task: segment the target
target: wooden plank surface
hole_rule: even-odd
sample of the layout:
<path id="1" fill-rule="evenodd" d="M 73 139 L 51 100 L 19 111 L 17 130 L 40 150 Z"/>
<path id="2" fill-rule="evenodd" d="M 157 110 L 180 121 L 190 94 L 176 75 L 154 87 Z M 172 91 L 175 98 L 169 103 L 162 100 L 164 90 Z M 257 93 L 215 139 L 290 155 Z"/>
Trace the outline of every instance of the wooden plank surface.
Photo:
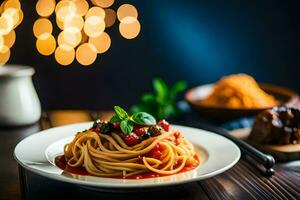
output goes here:
<path id="1" fill-rule="evenodd" d="M 21 176 L 24 185 L 23 190 L 27 199 L 35 199 L 48 192 L 47 199 L 69 197 L 91 199 L 138 199 L 236 199 L 300 199 L 300 161 L 291 163 L 280 163 L 275 165 L 276 174 L 271 178 L 266 178 L 249 162 L 243 157 L 233 168 L 224 173 L 209 179 L 198 182 L 175 187 L 169 187 L 151 191 L 132 191 L 129 193 L 119 192 L 115 193 L 107 192 L 93 192 L 82 189 L 70 184 L 59 183 L 34 174 L 24 169 L 20 168 Z M 112 114 L 111 112 L 65 111 L 51 111 L 44 114 L 39 124 L 29 127 L 14 129 L 0 129 L 0 134 L 2 138 L 0 141 L 0 163 L 6 163 L 0 165 L 0 199 L 20 199 L 21 197 L 19 185 L 17 163 L 12 158 L 13 149 L 17 142 L 23 138 L 39 130 L 61 125 L 93 120 L 99 117 L 103 119 L 108 119 Z"/>

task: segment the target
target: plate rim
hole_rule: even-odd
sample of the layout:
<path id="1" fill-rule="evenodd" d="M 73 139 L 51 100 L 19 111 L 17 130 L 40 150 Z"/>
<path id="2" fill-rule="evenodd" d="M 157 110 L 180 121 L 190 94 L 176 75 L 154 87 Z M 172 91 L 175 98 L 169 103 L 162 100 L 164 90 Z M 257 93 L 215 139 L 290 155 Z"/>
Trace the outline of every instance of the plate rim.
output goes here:
<path id="1" fill-rule="evenodd" d="M 95 183 L 97 182 L 86 181 L 68 177 L 63 176 L 56 174 L 46 173 L 40 170 L 33 168 L 19 160 L 16 154 L 16 149 L 23 141 L 31 138 L 38 134 L 45 134 L 42 132 L 47 132 L 50 130 L 55 131 L 55 129 L 68 128 L 68 127 L 89 125 L 93 122 L 83 122 L 81 123 L 77 123 L 65 125 L 43 130 L 29 136 L 20 141 L 15 147 L 13 155 L 15 160 L 17 161 L 19 165 L 29 171 L 47 178 L 61 182 L 65 182 L 78 185 L 91 187 L 96 188 L 128 189 L 139 188 L 150 188 L 177 185 L 194 182 L 206 179 L 214 176 L 224 172 L 231 168 L 239 161 L 241 156 L 241 152 L 238 146 L 233 142 L 225 137 L 213 132 L 208 130 L 191 127 L 173 124 L 171 125 L 174 127 L 181 127 L 190 129 L 194 129 L 196 131 L 204 131 L 212 134 L 225 140 L 230 143 L 231 143 L 232 147 L 236 150 L 237 155 L 233 161 L 230 164 L 212 172 L 199 176 L 182 180 L 163 182 L 158 183 L 136 184 L 118 184 L 120 183 L 102 184 L 98 184 L 102 182 Z M 51 142 L 46 148 L 52 144 Z M 169 175 L 172 176 L 174 175 Z"/>

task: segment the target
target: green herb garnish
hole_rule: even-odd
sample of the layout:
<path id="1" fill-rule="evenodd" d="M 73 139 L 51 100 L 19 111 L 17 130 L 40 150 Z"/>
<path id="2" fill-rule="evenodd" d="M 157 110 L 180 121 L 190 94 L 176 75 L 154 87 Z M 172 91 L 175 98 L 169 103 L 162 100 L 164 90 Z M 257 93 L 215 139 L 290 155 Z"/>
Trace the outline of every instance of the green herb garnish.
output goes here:
<path id="1" fill-rule="evenodd" d="M 122 108 L 118 106 L 114 106 L 115 114 L 111 119 L 110 122 L 118 122 L 120 123 L 120 127 L 122 132 L 127 135 L 131 133 L 133 129 L 134 124 L 143 125 L 148 126 L 156 124 L 156 119 L 151 115 L 145 112 L 138 112 L 134 114 L 131 116 Z"/>
<path id="2" fill-rule="evenodd" d="M 130 120 L 126 119 L 124 121 L 123 119 L 120 123 L 120 127 L 123 133 L 127 135 L 131 133 L 133 129 L 133 124 Z"/>
<path id="3" fill-rule="evenodd" d="M 172 116 L 176 116 L 181 113 L 180 112 L 176 104 L 176 98 L 178 94 L 178 93 L 183 91 L 187 88 L 187 84 L 183 81 L 179 81 L 170 87 L 168 87 L 166 83 L 161 79 L 157 78 L 152 81 L 154 82 L 153 83 L 154 93 L 146 93 L 141 97 L 140 102 L 136 105 L 133 106 L 131 110 L 133 114 L 134 113 L 144 111 L 153 115 L 157 120 L 165 119 Z"/>

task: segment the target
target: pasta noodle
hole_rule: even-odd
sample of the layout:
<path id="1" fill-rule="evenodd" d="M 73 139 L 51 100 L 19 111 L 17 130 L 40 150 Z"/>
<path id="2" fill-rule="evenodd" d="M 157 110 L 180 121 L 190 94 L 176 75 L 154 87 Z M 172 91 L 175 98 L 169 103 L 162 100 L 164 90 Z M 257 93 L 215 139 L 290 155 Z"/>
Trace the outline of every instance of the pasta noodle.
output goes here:
<path id="1" fill-rule="evenodd" d="M 91 129 L 77 134 L 71 143 L 65 145 L 64 154 L 68 166 L 76 168 L 79 167 L 84 167 L 89 174 L 102 177 L 129 177 L 150 172 L 160 175 L 170 175 L 175 174 L 183 170 L 187 166 L 197 166 L 199 161 L 198 160 L 193 145 L 185 138 L 175 131 L 167 131 L 160 135 L 146 139 L 140 143 L 133 146 L 128 146 L 117 133 L 106 134 L 98 133 Z M 154 156 L 158 153 L 159 156 Z"/>

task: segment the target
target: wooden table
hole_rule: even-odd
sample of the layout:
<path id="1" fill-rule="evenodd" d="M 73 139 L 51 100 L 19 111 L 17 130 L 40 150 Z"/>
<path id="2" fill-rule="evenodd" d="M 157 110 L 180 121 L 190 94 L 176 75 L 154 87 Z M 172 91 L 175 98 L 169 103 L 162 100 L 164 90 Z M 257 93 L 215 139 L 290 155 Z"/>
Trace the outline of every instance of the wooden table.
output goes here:
<path id="1" fill-rule="evenodd" d="M 224 173 L 209 179 L 193 183 L 172 187 L 157 188 L 153 190 L 143 190 L 129 191 L 125 193 L 121 191 L 112 192 L 108 191 L 98 192 L 85 189 L 72 184 L 60 183 L 40 176 L 32 173 L 18 166 L 13 157 L 13 150 L 16 144 L 25 137 L 34 133 L 40 130 L 66 124 L 92 120 L 98 117 L 103 119 L 107 119 L 111 116 L 110 112 L 67 111 L 66 111 L 44 112 L 39 124 L 27 127 L 4 129 L 0 129 L 0 199 L 21 199 L 22 197 L 26 199 L 59 199 L 65 197 L 77 199 L 81 198 L 88 199 L 100 199 L 119 200 L 128 199 L 132 200 L 137 199 L 141 200 L 146 199 L 156 200 L 158 199 L 232 199 L 300 199 L 300 161 L 287 163 L 280 163 L 275 165 L 276 174 L 271 178 L 264 177 L 252 164 L 242 157 L 240 161 L 232 168 Z M 190 119 L 187 116 L 180 124 L 186 125 L 199 126 L 197 119 Z"/>

